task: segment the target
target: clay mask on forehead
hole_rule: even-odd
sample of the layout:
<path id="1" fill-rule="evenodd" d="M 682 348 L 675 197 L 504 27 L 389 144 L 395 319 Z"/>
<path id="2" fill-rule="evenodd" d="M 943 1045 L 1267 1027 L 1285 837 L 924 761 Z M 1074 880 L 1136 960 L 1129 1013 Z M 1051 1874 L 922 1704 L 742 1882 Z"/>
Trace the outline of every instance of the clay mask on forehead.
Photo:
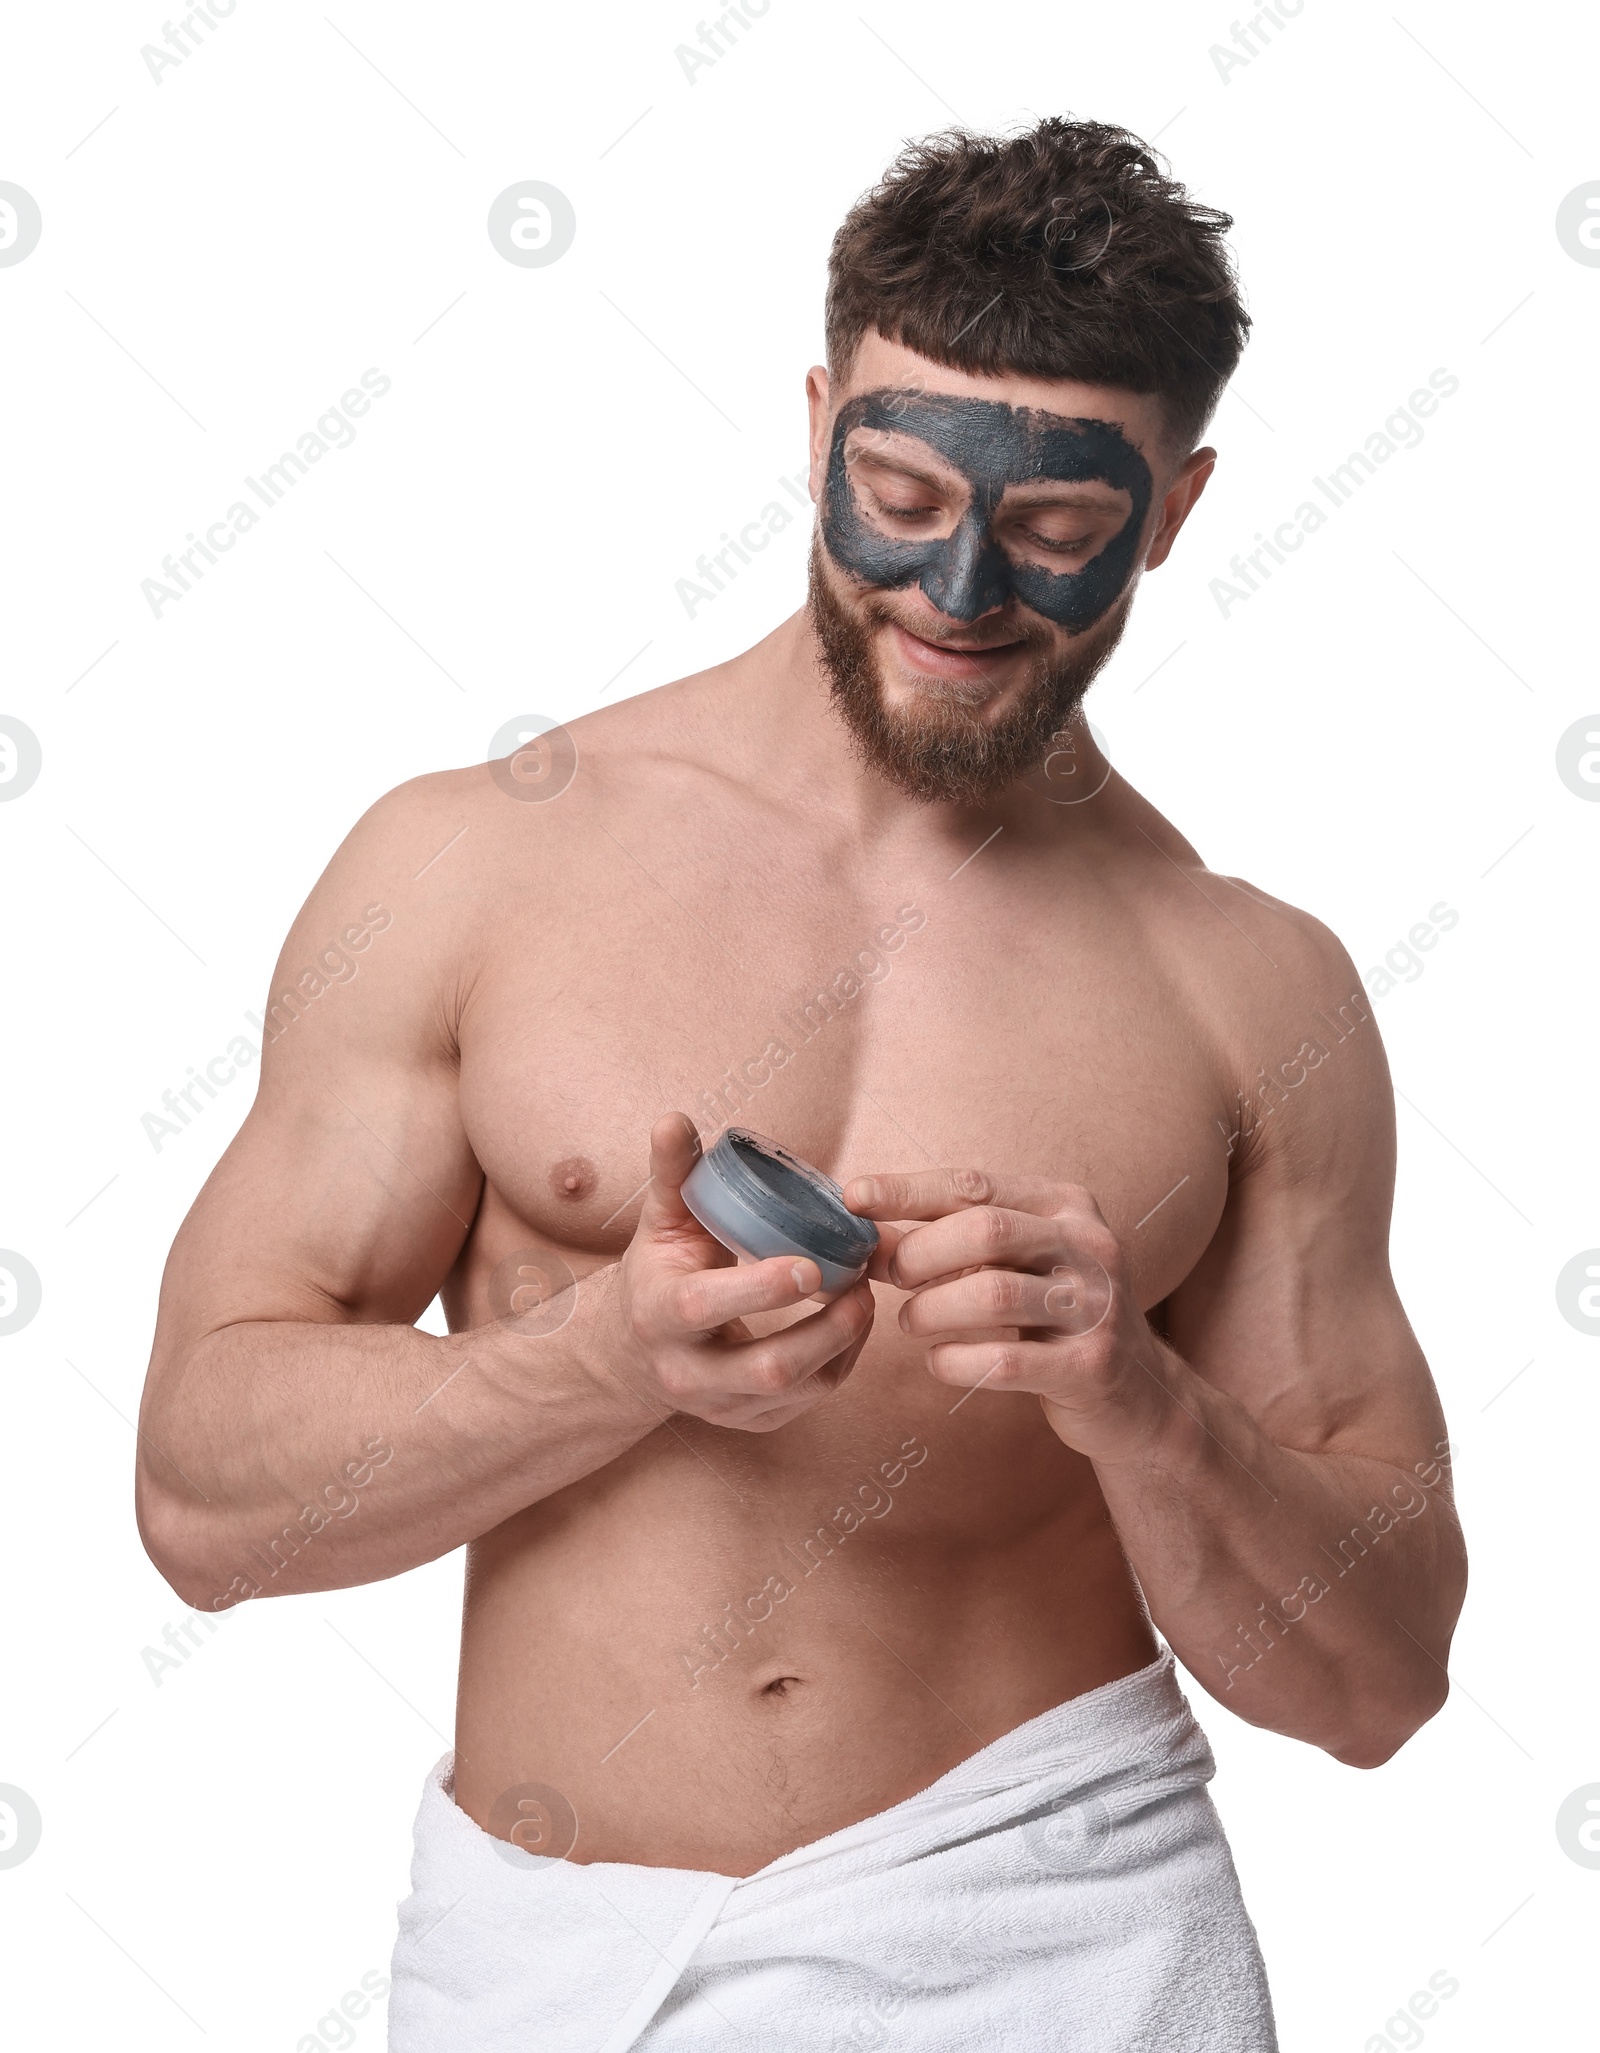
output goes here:
<path id="1" fill-rule="evenodd" d="M 1014 595 L 1036 613 L 1076 633 L 1100 620 L 1122 592 L 1131 574 L 1152 490 L 1151 473 L 1143 457 L 1113 423 L 951 395 L 907 393 L 884 388 L 849 400 L 839 411 L 832 439 L 822 521 L 825 546 L 842 569 L 871 586 L 900 590 L 915 583 L 944 615 L 971 622 Z M 864 517 L 856 501 L 846 458 L 847 437 L 857 428 L 915 438 L 939 453 L 970 483 L 972 496 L 951 534 L 941 539 L 885 536 Z M 1132 510 L 1116 535 L 1081 569 L 1061 573 L 1010 558 L 994 533 L 993 518 L 1007 487 L 1040 481 L 1099 481 L 1130 494 Z"/>

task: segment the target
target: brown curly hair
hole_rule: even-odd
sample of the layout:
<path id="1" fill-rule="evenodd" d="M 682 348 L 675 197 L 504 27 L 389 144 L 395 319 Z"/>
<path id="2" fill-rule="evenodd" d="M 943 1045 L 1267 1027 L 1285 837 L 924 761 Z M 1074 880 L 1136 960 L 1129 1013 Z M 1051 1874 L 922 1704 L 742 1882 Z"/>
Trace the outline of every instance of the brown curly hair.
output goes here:
<path id="1" fill-rule="evenodd" d="M 954 129 L 908 144 L 878 184 L 849 211 L 832 244 L 826 307 L 827 355 L 834 377 L 846 376 L 861 336 L 872 329 L 931 359 L 966 371 L 1066 379 L 1161 396 L 1168 431 L 1185 454 L 1197 442 L 1241 354 L 1250 325 L 1225 237 L 1233 217 L 1195 202 L 1138 137 L 1110 124 L 1049 117 L 1025 133 L 1003 139 Z"/>

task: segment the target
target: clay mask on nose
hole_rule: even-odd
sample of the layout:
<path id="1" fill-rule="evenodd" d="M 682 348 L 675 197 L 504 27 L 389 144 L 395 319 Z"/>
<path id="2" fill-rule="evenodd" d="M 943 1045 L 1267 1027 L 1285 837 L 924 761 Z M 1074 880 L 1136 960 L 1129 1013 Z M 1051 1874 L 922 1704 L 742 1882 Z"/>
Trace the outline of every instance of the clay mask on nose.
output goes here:
<path id="1" fill-rule="evenodd" d="M 822 518 L 823 536 L 829 553 L 845 571 L 870 586 L 897 590 L 916 584 L 942 614 L 971 622 L 1012 596 L 1057 625 L 1079 633 L 1098 621 L 1119 597 L 1131 575 L 1152 490 L 1151 472 L 1141 454 L 1113 423 L 949 395 L 914 395 L 888 388 L 853 398 L 841 408 L 833 432 Z M 863 517 L 852 487 L 845 443 L 855 428 L 915 438 L 936 451 L 968 481 L 972 494 L 952 533 L 937 539 L 888 537 Z M 1132 508 L 1119 531 L 1080 570 L 1057 573 L 1037 564 L 1013 561 L 994 534 L 993 518 L 1007 487 L 1041 481 L 1099 481 L 1129 494 Z"/>

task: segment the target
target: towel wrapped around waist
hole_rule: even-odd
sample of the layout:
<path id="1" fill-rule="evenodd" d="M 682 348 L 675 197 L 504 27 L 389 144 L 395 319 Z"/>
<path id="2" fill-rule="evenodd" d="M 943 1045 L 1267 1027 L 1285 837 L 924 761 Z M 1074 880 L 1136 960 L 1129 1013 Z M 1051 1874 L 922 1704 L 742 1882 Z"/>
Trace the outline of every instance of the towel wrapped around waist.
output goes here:
<path id="1" fill-rule="evenodd" d="M 633 1864 L 573 1862 L 528 1854 L 485 1832 L 452 1802 L 449 1755 L 429 1776 L 416 1823 L 411 1895 L 401 1907 L 390 2004 L 390 2053 L 874 2053 L 1045 2053 L 1277 2053 L 1263 1964 L 1223 1831 L 1206 1787 L 1215 1763 L 1165 1653 L 1150 1665 L 1021 1724 L 906 1801 L 786 1855 L 746 1878 Z"/>

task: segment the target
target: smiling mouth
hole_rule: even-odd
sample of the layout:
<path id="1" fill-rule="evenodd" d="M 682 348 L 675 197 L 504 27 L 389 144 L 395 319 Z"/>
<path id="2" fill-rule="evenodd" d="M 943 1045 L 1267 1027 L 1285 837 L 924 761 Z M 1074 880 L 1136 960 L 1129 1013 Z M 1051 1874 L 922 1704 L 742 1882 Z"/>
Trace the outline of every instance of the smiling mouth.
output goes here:
<path id="1" fill-rule="evenodd" d="M 982 642 L 936 638 L 921 633 L 894 619 L 887 623 L 902 640 L 903 653 L 915 660 L 928 660 L 941 669 L 980 671 L 991 667 L 996 660 L 1028 647 L 1027 638 L 1017 636 Z"/>
<path id="2" fill-rule="evenodd" d="M 978 654 L 1022 646 L 1021 637 L 1012 637 L 1002 640 L 979 642 L 973 642 L 931 637 L 909 628 L 901 628 L 908 637 L 926 646 L 963 654 Z"/>

